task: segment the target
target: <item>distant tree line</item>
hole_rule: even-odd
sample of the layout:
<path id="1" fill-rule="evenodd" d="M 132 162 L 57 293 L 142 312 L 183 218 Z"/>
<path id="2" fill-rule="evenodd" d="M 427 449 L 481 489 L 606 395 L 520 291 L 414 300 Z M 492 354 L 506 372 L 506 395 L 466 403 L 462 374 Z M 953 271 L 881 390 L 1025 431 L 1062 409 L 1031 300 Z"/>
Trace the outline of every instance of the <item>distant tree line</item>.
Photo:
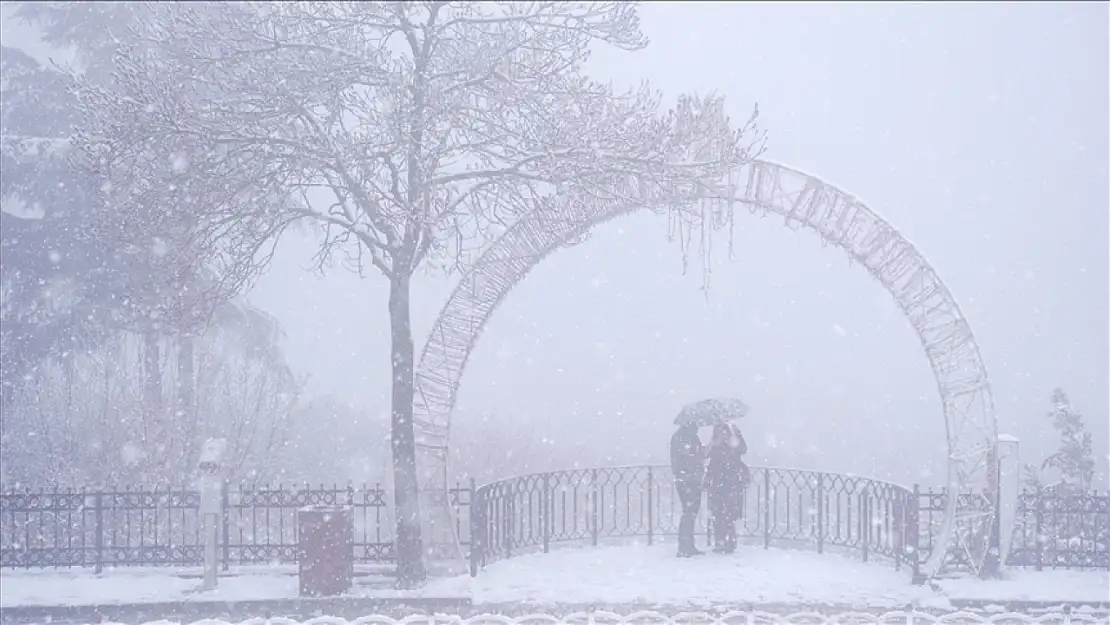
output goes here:
<path id="1" fill-rule="evenodd" d="M 301 389 L 278 346 L 283 334 L 276 320 L 237 297 L 225 297 L 200 256 L 187 263 L 189 232 L 186 227 L 138 228 L 127 215 L 114 220 L 99 188 L 109 183 L 70 162 L 71 138 L 81 120 L 71 77 L 11 47 L 0 48 L 0 96 L 4 103 L 0 120 L 0 307 L 0 480 L 5 486 L 179 484 L 190 479 L 199 444 L 207 435 L 229 438 L 232 470 L 236 476 L 269 472 L 266 458 L 284 443 L 289 416 Z M 83 54 L 89 75 L 105 75 L 104 55 Z M 50 6 L 27 5 L 26 9 L 50 19 Z"/>

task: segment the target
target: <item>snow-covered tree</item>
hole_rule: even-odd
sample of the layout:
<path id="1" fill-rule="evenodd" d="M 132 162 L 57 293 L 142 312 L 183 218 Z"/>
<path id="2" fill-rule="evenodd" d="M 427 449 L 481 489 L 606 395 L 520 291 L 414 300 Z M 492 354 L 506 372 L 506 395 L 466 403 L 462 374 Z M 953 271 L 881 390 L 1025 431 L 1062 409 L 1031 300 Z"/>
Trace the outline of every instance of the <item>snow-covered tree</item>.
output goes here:
<path id="1" fill-rule="evenodd" d="M 90 178 L 74 173 L 66 161 L 67 141 L 75 119 L 67 76 L 43 66 L 19 50 L 3 46 L 0 52 L 0 151 L 0 275 L 0 392 L 6 402 L 15 386 L 46 359 L 63 357 L 99 340 L 98 328 L 106 321 L 104 308 L 95 304 L 111 278 L 109 270 L 117 266 L 116 258 L 98 245 L 82 226 L 83 208 L 92 196 Z"/>
<path id="2" fill-rule="evenodd" d="M 164 249 L 174 237 L 164 231 L 140 230 L 127 246 L 109 233 L 127 224 L 112 218 L 96 190 L 104 182 L 92 172 L 74 166 L 68 158 L 70 139 L 79 121 L 71 76 L 37 61 L 18 49 L 0 48 L 0 152 L 4 172 L 0 180 L 0 386 L 7 425 L 33 413 L 38 419 L 63 418 L 67 423 L 84 419 L 72 400 L 88 389 L 72 390 L 78 381 L 99 385 L 87 375 L 114 345 L 134 343 L 131 331 L 143 334 L 142 357 L 108 364 L 113 375 L 129 381 L 137 379 L 130 367 L 142 369 L 142 401 L 137 408 L 111 390 L 101 400 L 117 403 L 119 427 L 126 431 L 129 424 L 158 424 L 159 434 L 144 426 L 127 433 L 148 432 L 148 438 L 127 440 L 132 456 L 156 457 L 158 450 L 180 439 L 184 455 L 195 453 L 196 427 L 212 414 L 196 415 L 196 410 L 210 408 L 196 399 L 197 373 L 204 370 L 194 340 L 207 332 L 211 301 L 189 297 L 204 290 L 192 288 L 205 278 L 202 266 L 167 258 Z M 213 330 L 242 348 L 276 350 L 275 323 L 239 301 L 221 303 Z M 63 480 L 74 477 L 82 466 L 80 453 L 69 460 L 59 456 L 57 470 L 40 474 Z M 173 474 L 181 468 L 176 457 L 154 472 L 133 474 L 136 479 Z M 36 396 L 48 403 L 64 395 L 64 407 L 46 411 L 25 402 Z M 32 427 L 27 449 L 36 449 L 52 426 L 44 422 L 42 433 Z M 7 427 L 7 460 L 22 457 L 11 445 L 15 426 Z M 24 6 L 35 10 L 57 8 L 52 17 L 65 16 L 56 2 Z M 211 342 L 199 347 L 199 354 L 210 359 Z M 71 21 L 79 31 L 93 22 Z M 86 5 L 67 5 L 84 16 Z M 26 458 L 33 466 L 44 457 L 32 455 Z M 78 40 L 60 42 L 83 49 Z M 207 365 L 222 367 L 223 356 Z M 164 380 L 173 382 L 173 388 L 163 388 Z M 213 435 L 232 435 L 212 429 Z"/>
<path id="3" fill-rule="evenodd" d="M 1034 504 L 1039 512 L 1035 538 L 1050 558 L 1058 559 L 1078 556 L 1093 562 L 1093 553 L 1084 551 L 1104 549 L 1110 540 L 1110 531 L 1094 509 L 1084 504 L 1091 495 L 1090 490 L 1095 473 L 1095 464 L 1092 447 L 1092 436 L 1086 429 L 1080 414 L 1074 410 L 1066 393 L 1058 387 L 1053 391 L 1050 401 L 1051 409 L 1047 414 L 1060 438 L 1059 448 L 1039 465 L 1026 465 L 1022 476 L 1027 496 L 1036 496 Z"/>
<path id="4" fill-rule="evenodd" d="M 281 476 L 281 470 L 272 454 L 283 445 L 301 386 L 272 340 L 263 348 L 235 323 L 215 325 L 188 343 L 195 348 L 195 370 L 187 375 L 178 366 L 181 337 L 160 338 L 159 388 L 163 395 L 160 405 L 191 408 L 150 413 L 144 409 L 147 373 L 142 364 L 149 356 L 146 335 L 117 331 L 94 347 L 63 362 L 47 361 L 16 388 L 0 422 L 0 454 L 4 465 L 0 480 L 6 486 L 115 487 L 191 486 L 201 442 L 208 437 L 223 437 L 229 441 L 228 462 L 232 479 L 261 483 Z"/>
<path id="5" fill-rule="evenodd" d="M 393 376 L 391 434 L 397 528 L 398 578 L 403 586 L 420 584 L 425 577 L 420 533 L 413 415 L 414 361 L 409 292 L 417 269 L 453 267 L 523 212 L 548 209 L 569 198 L 651 188 L 661 210 L 685 208 L 749 156 L 756 140 L 752 125 L 729 129 L 720 98 L 682 97 L 673 111 L 661 111 L 660 96 L 645 85 L 625 93 L 586 77 L 582 68 L 595 42 L 635 51 L 647 44 L 631 2 L 439 2 L 145 3 L 136 12 L 135 37 L 120 49 L 113 83 L 82 85 L 82 111 L 89 122 L 80 144 L 89 162 L 112 181 L 107 193 L 114 210 L 135 216 L 133 227 L 160 228 L 189 221 L 189 255 L 204 258 L 221 284 L 241 289 L 266 266 L 265 250 L 292 222 L 308 219 L 322 228 L 321 264 L 337 256 L 357 272 L 372 267 L 387 279 Z"/>
<path id="6" fill-rule="evenodd" d="M 98 205 L 99 177 L 72 166 L 68 158 L 71 137 L 79 119 L 70 77 L 54 68 L 46 67 L 19 50 L 5 47 L 0 52 L 0 90 L 4 103 L 0 129 L 4 174 L 0 188 L 0 207 L 3 223 L 0 246 L 2 257 L 4 371 L 2 389 L 6 393 L 46 358 L 68 357 L 94 345 L 115 329 L 167 325 L 170 311 L 187 311 L 181 304 L 189 281 L 180 264 L 163 261 L 159 252 L 164 240 L 155 236 L 128 246 L 103 246 L 107 211 Z"/>
<path id="7" fill-rule="evenodd" d="M 1092 447 L 1092 436 L 1083 423 L 1081 415 L 1073 409 L 1066 393 L 1059 387 L 1053 391 L 1050 402 L 1053 409 L 1047 415 L 1052 421 L 1053 427 L 1060 437 L 1060 447 L 1044 460 L 1040 470 L 1054 470 L 1057 475 L 1056 481 L 1048 484 L 1059 492 L 1084 492 L 1089 489 L 1094 478 L 1095 464 Z"/>

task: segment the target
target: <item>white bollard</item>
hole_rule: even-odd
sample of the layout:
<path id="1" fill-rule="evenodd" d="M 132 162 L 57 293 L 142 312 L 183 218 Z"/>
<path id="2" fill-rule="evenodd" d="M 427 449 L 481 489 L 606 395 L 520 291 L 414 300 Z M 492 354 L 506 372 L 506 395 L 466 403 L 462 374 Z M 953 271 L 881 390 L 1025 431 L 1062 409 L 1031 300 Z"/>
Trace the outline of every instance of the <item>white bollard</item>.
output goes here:
<path id="1" fill-rule="evenodd" d="M 222 439 L 210 439 L 204 443 L 199 464 L 201 474 L 198 486 L 200 500 L 198 511 L 201 517 L 205 539 L 204 552 L 204 574 L 202 590 L 214 590 L 218 583 L 218 536 L 220 520 L 223 514 L 223 493 L 224 485 L 221 473 L 223 456 L 226 449 L 226 441 Z"/>
<path id="2" fill-rule="evenodd" d="M 998 437 L 999 463 L 999 509 L 995 513 L 999 515 L 1000 527 L 1000 569 L 1004 570 L 1007 556 L 1009 555 L 1016 523 L 1016 514 L 1018 502 L 1021 492 L 1021 483 L 1020 479 L 1021 469 L 1019 450 L 1019 440 L 1015 437 L 1001 433 Z"/>
<path id="3" fill-rule="evenodd" d="M 222 512 L 222 482 L 218 476 L 206 475 L 201 478 L 200 489 L 200 511 L 203 521 L 205 541 L 204 550 L 204 577 L 203 590 L 209 590 L 215 589 L 217 585 L 218 557 L 218 536 L 219 522 Z"/>

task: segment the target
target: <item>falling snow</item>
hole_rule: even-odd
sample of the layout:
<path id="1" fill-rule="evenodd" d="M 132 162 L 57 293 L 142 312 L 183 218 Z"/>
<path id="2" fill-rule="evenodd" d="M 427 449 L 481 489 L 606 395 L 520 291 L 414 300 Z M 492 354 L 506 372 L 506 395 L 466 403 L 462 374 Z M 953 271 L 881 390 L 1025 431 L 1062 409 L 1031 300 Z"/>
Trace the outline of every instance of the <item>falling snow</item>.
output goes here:
<path id="1" fill-rule="evenodd" d="M 1095 3 L 1042 7 L 841 12 L 825 30 L 820 6 L 776 11 L 745 3 L 361 3 L 13 3 L 3 8 L 0 273 L 0 451 L 2 607 L 294 600 L 298 596 L 299 510 L 345 506 L 361 560 L 351 596 L 470 599 L 478 608 L 574 606 L 716 610 L 742 604 L 954 609 L 959 602 L 1106 602 L 1108 534 L 1101 515 L 1110 478 L 1107 337 L 1105 110 L 1105 6 Z M 742 460 L 765 479 L 742 495 L 764 506 L 740 521 L 744 543 L 735 555 L 675 559 L 682 505 L 671 464 L 676 415 L 706 398 L 742 398 L 752 414 L 730 419 L 750 446 Z M 928 567 L 946 521 L 943 492 L 955 483 L 972 494 L 952 538 L 963 560 L 982 565 L 992 534 L 975 523 L 1013 518 L 1014 545 L 993 580 L 948 570 L 925 585 L 911 585 L 909 559 Z M 192 493 L 203 476 L 225 487 L 221 557 L 258 560 L 220 573 L 218 589 L 199 591 L 200 532 Z M 705 480 L 698 524 L 730 493 Z M 711 418 L 696 435 L 719 470 Z M 201 448 L 222 439 L 226 458 L 201 461 Z M 477 578 L 454 573 L 486 547 Z M 419 543 L 451 554 L 448 564 L 421 554 Z"/>

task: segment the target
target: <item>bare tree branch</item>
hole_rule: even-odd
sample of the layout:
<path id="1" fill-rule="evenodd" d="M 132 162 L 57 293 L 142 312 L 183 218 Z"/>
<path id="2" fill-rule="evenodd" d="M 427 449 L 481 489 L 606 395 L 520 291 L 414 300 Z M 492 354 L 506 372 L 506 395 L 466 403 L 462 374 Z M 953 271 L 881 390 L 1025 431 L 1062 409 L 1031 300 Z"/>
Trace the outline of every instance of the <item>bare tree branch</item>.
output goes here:
<path id="1" fill-rule="evenodd" d="M 622 93 L 583 74 L 591 46 L 602 43 L 633 51 L 647 44 L 632 2 L 436 2 L 146 3 L 131 42 L 119 46 L 113 83 L 104 88 L 84 83 L 77 92 L 87 124 L 75 141 L 85 162 L 112 181 L 106 198 L 138 229 L 177 219 L 193 233 L 188 252 L 204 257 L 222 282 L 239 287 L 265 269 L 264 247 L 294 221 L 312 220 L 324 234 L 315 258 L 318 270 L 339 253 L 361 273 L 365 257 L 390 283 L 389 309 L 394 383 L 392 422 L 400 578 L 407 583 L 422 578 L 413 424 L 413 343 L 409 291 L 414 272 L 438 264 L 456 266 L 526 212 L 564 210 L 570 197 L 648 197 L 687 224 L 713 224 L 698 203 L 719 188 L 727 173 L 753 157 L 754 123 L 732 129 L 721 97 L 682 96 L 672 110 L 662 110 L 660 94 L 645 84 Z"/>

